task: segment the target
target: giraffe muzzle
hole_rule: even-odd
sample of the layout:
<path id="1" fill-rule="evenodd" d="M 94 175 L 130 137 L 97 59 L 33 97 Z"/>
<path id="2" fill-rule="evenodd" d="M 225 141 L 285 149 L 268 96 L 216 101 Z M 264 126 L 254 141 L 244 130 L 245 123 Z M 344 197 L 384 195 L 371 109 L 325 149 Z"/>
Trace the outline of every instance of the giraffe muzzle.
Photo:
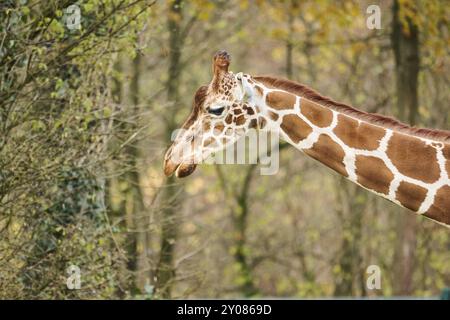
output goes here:
<path id="1" fill-rule="evenodd" d="M 176 178 L 181 178 L 186 177 L 193 173 L 196 167 L 196 164 L 183 164 L 185 163 L 178 164 L 173 162 L 169 159 L 166 159 L 164 163 L 164 173 L 166 176 L 170 176 L 175 173 Z"/>
<path id="2" fill-rule="evenodd" d="M 179 166 L 180 165 L 173 162 L 169 159 L 165 159 L 164 164 L 164 173 L 166 176 L 170 176 L 176 171 Z"/>
<path id="3" fill-rule="evenodd" d="M 176 178 L 181 178 L 186 177 L 193 173 L 196 168 L 196 163 L 181 163 L 172 161 L 172 154 L 173 146 L 171 146 L 167 151 L 165 156 L 164 163 L 164 173 L 166 176 L 170 176 L 175 173 Z"/>

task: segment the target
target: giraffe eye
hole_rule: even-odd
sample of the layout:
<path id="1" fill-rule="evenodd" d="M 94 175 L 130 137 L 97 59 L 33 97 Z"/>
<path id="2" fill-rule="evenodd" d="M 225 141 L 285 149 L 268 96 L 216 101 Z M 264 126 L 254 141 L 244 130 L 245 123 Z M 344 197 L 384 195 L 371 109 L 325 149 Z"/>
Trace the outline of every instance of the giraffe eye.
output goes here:
<path id="1" fill-rule="evenodd" d="M 208 111 L 210 114 L 214 114 L 214 115 L 218 116 L 222 114 L 225 108 L 224 107 L 220 107 L 215 109 L 210 108 Z"/>

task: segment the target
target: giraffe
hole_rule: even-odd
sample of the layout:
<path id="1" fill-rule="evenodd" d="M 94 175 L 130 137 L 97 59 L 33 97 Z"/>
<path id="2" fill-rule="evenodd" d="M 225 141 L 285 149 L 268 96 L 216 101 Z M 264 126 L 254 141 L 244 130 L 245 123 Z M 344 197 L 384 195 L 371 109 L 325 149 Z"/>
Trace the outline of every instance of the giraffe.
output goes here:
<path id="1" fill-rule="evenodd" d="M 164 161 L 164 174 L 169 175 L 175 172 L 176 177 L 185 177 L 191 174 L 198 164 L 212 153 L 224 149 L 252 129 L 278 132 L 283 139 L 304 153 L 360 186 L 388 200 L 450 228 L 450 131 L 413 128 L 387 117 L 363 112 L 323 96 L 303 85 L 287 80 L 264 76 L 253 76 L 241 73 L 234 74 L 229 70 L 230 57 L 225 51 L 220 51 L 213 58 L 213 79 L 209 85 L 200 87 L 195 94 L 192 112 L 166 153 Z"/>

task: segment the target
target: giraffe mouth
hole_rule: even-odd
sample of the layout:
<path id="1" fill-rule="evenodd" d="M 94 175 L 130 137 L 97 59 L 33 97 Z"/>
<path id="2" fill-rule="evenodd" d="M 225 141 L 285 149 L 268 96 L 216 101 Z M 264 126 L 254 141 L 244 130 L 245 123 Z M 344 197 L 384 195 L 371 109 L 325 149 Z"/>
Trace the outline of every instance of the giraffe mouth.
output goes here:
<path id="1" fill-rule="evenodd" d="M 171 145 L 167 151 L 164 157 L 164 162 L 163 166 L 164 174 L 168 177 L 175 173 L 176 178 L 181 178 L 186 177 L 192 174 L 195 170 L 199 161 L 195 161 L 195 157 L 191 156 L 186 158 L 175 156 L 178 154 L 173 152 L 174 148 L 174 145 Z"/>
<path id="2" fill-rule="evenodd" d="M 193 163 L 180 163 L 180 164 L 172 162 L 170 159 L 166 159 L 164 165 L 164 173 L 166 176 L 170 176 L 174 173 L 177 178 L 182 178 L 186 177 L 190 175 L 195 171 L 197 164 Z"/>
<path id="3" fill-rule="evenodd" d="M 178 178 L 183 178 L 188 176 L 192 174 L 195 170 L 197 165 L 195 164 L 181 164 L 179 165 L 178 165 L 175 171 L 175 176 Z"/>

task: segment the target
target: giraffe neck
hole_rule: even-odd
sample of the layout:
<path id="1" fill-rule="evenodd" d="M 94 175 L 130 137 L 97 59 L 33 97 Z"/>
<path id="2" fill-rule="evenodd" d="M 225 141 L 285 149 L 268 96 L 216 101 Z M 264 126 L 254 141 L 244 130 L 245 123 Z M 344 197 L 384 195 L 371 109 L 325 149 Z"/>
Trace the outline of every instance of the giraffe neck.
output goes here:
<path id="1" fill-rule="evenodd" d="M 434 141 L 382 126 L 330 108 L 303 97 L 275 87 L 269 87 L 259 82 L 251 83 L 250 101 L 260 110 L 260 126 L 266 129 L 279 131 L 282 137 L 296 148 L 327 166 L 358 185 L 401 206 L 428 217 L 446 226 L 450 226 L 450 144 L 440 141 Z"/>

